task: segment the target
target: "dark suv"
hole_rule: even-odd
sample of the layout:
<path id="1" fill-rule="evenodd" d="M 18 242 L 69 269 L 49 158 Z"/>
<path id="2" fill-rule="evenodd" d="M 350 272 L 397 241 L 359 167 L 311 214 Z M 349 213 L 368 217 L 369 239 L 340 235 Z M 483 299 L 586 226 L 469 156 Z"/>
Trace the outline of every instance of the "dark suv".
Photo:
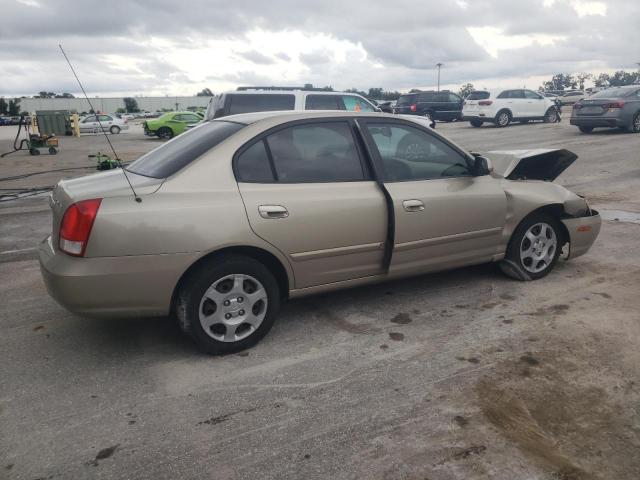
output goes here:
<path id="1" fill-rule="evenodd" d="M 460 96 L 449 91 L 445 90 L 439 92 L 433 91 L 425 91 L 407 94 L 400 96 L 393 113 L 400 114 L 407 114 L 424 116 L 434 120 L 451 121 L 461 119 L 461 115 L 463 100 Z"/>

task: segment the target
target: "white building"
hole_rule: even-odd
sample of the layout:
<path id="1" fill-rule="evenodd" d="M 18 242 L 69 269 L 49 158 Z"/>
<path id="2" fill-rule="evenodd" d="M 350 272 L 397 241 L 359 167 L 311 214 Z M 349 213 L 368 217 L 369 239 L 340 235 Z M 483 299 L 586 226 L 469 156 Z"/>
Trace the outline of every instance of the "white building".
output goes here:
<path id="1" fill-rule="evenodd" d="M 210 97 L 199 97 L 195 96 L 183 97 L 168 97 L 133 97 L 136 101 L 140 110 L 153 112 L 164 109 L 179 110 L 185 110 L 189 107 L 207 107 Z M 20 98 L 20 111 L 26 111 L 30 113 L 40 110 L 67 110 L 80 112 L 88 112 L 91 108 L 85 98 Z M 114 98 L 100 97 L 90 98 L 91 103 L 96 111 L 107 113 L 115 113 L 118 108 L 125 108 L 123 97 Z M 13 98 L 4 98 L 8 102 Z"/>

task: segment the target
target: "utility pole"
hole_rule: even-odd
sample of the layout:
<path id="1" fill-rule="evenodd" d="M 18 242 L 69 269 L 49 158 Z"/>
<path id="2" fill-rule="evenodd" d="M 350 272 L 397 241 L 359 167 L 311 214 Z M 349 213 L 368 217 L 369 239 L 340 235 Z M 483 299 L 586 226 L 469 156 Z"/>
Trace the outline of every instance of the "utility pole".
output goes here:
<path id="1" fill-rule="evenodd" d="M 445 64 L 441 63 L 437 63 L 438 70 L 437 85 L 437 90 L 439 93 L 440 89 L 440 75 L 441 67 Z"/>

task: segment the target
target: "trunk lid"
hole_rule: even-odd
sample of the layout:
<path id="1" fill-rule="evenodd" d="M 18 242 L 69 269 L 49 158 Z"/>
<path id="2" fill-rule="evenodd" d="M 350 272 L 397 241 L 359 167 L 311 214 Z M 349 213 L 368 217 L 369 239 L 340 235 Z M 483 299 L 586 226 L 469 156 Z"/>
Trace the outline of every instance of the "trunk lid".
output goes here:
<path id="1" fill-rule="evenodd" d="M 612 98 L 608 99 L 604 98 L 599 98 L 597 99 L 588 99 L 582 100 L 574 105 L 574 112 L 576 116 L 596 116 L 601 115 L 607 112 L 611 104 L 616 104 L 622 102 L 622 100 L 618 98 Z"/>
<path id="2" fill-rule="evenodd" d="M 61 180 L 54 188 L 49 198 L 49 204 L 52 211 L 52 238 L 54 247 L 57 251 L 60 225 L 65 212 L 70 205 L 82 200 L 120 196 L 130 196 L 133 203 L 134 199 L 133 194 L 121 168 L 72 179 Z M 143 197 L 152 194 L 158 190 L 165 179 L 158 179 L 135 174 L 131 172 L 126 173 L 138 196 Z"/>
<path id="3" fill-rule="evenodd" d="M 495 151 L 487 152 L 486 156 L 491 160 L 495 172 L 510 180 L 534 180 L 553 181 L 575 161 L 579 157 L 574 153 L 565 149 L 533 149 L 529 150 L 513 150 Z"/>

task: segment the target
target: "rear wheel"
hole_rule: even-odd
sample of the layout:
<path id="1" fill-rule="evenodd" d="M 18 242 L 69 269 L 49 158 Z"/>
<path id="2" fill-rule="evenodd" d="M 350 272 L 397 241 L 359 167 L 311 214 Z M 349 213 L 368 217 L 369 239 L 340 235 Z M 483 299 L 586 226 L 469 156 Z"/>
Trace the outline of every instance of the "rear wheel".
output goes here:
<path id="1" fill-rule="evenodd" d="M 475 120 L 470 120 L 470 123 L 472 127 L 478 128 L 482 126 L 483 125 L 483 121 L 474 119 Z"/>
<path id="2" fill-rule="evenodd" d="M 157 131 L 157 135 L 159 138 L 166 139 L 171 139 L 174 135 L 174 134 L 171 128 L 167 127 L 162 127 Z"/>
<path id="3" fill-rule="evenodd" d="M 579 128 L 580 132 L 585 133 L 590 133 L 593 131 L 593 127 L 583 126 L 579 126 Z"/>
<path id="4" fill-rule="evenodd" d="M 504 262 L 501 266 L 503 272 L 512 277 L 521 280 L 538 279 L 547 275 L 554 267 L 560 254 L 564 239 L 564 234 L 558 221 L 552 217 L 541 213 L 531 215 L 521 222 L 513 234 L 508 246 Z"/>
<path id="5" fill-rule="evenodd" d="M 632 120 L 631 125 L 626 129 L 631 133 L 640 133 L 640 112 L 637 112 L 634 116 Z"/>
<path id="6" fill-rule="evenodd" d="M 119 134 L 121 130 L 120 127 L 113 125 L 110 129 L 111 134 Z"/>
<path id="7" fill-rule="evenodd" d="M 511 119 L 512 119 L 511 115 L 508 110 L 503 110 L 498 112 L 495 118 L 495 125 L 500 128 L 506 127 L 507 126 L 511 123 Z"/>
<path id="8" fill-rule="evenodd" d="M 280 303 L 280 294 L 277 282 L 274 277 L 264 265 L 249 257 L 234 255 L 220 257 L 215 257 L 203 264 L 187 278 L 178 295 L 176 312 L 181 329 L 193 338 L 197 345 L 205 352 L 216 355 L 234 353 L 253 346 L 266 335 L 274 323 Z"/>
<path id="9" fill-rule="evenodd" d="M 52 147 L 49 147 L 48 152 L 49 150 L 49 154 L 54 155 L 58 154 L 57 153 L 57 152 L 56 148 Z"/>

